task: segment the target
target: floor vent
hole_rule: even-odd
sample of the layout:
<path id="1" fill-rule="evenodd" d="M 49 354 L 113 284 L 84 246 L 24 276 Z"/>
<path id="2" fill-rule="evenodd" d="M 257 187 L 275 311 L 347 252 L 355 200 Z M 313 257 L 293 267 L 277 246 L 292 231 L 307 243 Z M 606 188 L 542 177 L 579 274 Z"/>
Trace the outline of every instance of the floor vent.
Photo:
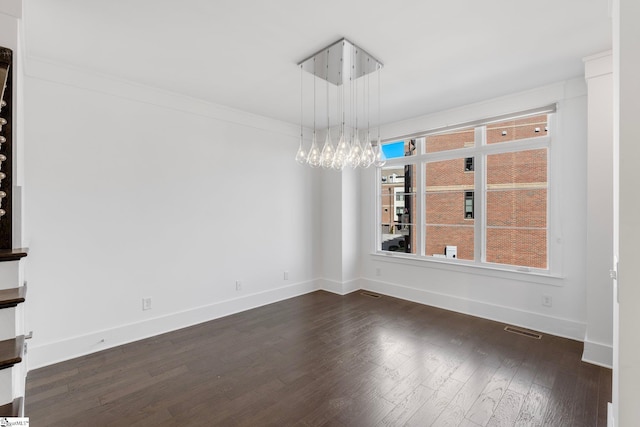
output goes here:
<path id="1" fill-rule="evenodd" d="M 367 296 L 373 298 L 380 298 L 380 295 L 364 291 L 359 293 L 362 295 Z"/>
<path id="2" fill-rule="evenodd" d="M 542 338 L 542 334 L 510 326 L 507 326 L 503 329 L 508 332 L 514 333 L 532 338 L 536 339 L 540 339 Z"/>

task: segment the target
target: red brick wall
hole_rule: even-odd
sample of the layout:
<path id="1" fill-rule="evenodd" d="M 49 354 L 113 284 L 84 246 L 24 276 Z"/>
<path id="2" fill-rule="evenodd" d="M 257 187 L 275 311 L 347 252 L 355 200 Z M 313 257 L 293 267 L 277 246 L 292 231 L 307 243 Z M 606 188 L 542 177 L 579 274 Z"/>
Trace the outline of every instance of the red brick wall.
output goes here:
<path id="1" fill-rule="evenodd" d="M 487 144 L 511 141 L 539 136 L 547 135 L 547 115 L 541 115 L 539 116 L 531 117 L 491 124 L 487 125 L 487 129 L 486 140 Z M 536 128 L 538 128 L 539 132 L 535 132 Z"/>
<path id="2" fill-rule="evenodd" d="M 469 186 L 472 191 L 474 184 L 474 172 L 465 172 L 465 159 L 462 158 L 444 161 L 433 162 L 427 163 L 426 174 L 426 179 L 427 191 L 429 187 L 438 186 L 462 185 Z"/>
<path id="3" fill-rule="evenodd" d="M 487 207 L 487 217 L 486 222 L 487 226 L 510 227 L 535 227 L 542 228 L 546 227 L 547 199 L 547 189 L 523 189 L 521 190 L 512 190 L 488 191 L 486 203 Z"/>
<path id="4" fill-rule="evenodd" d="M 514 265 L 521 265 L 539 268 L 547 268 L 547 187 L 547 148 L 510 153 L 506 153 L 487 156 L 487 214 L 486 261 Z M 537 230 L 527 230 L 519 227 L 528 227 L 541 228 Z M 491 227 L 513 227 L 496 229 Z M 537 122 L 536 126 L 545 126 Z"/>
<path id="5" fill-rule="evenodd" d="M 547 268 L 546 249 L 546 230 L 512 229 L 495 229 L 489 228 L 487 231 L 487 237 L 486 258 L 488 262 L 543 268 Z"/>
<path id="6" fill-rule="evenodd" d="M 443 134 L 431 135 L 426 137 L 426 153 L 456 149 L 474 145 L 474 128 L 465 129 Z"/>
<path id="7" fill-rule="evenodd" d="M 487 184 L 489 190 L 492 184 L 518 184 L 545 183 L 547 180 L 547 149 L 539 149 L 508 153 L 496 154 L 487 156 Z"/>
<path id="8" fill-rule="evenodd" d="M 428 225 L 435 224 L 458 225 L 474 225 L 474 219 L 465 219 L 464 204 L 464 191 L 458 191 L 456 192 L 435 192 L 426 194 L 426 222 Z"/>
<path id="9" fill-rule="evenodd" d="M 474 228 L 471 224 L 470 226 L 426 226 L 426 233 L 427 237 L 426 242 L 426 255 L 430 256 L 434 254 L 444 254 L 445 246 L 450 245 L 457 245 L 457 258 L 470 260 L 474 260 Z"/>

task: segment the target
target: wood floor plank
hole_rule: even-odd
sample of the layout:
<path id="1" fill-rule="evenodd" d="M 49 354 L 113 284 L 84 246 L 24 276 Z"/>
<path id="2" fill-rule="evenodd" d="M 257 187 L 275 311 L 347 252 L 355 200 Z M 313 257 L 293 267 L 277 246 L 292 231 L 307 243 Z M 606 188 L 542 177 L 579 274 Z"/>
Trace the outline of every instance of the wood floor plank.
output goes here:
<path id="1" fill-rule="evenodd" d="M 486 425 L 492 416 L 497 406 L 515 374 L 517 367 L 505 365 L 499 368 L 464 417 L 477 424 L 482 426 Z"/>
<path id="2" fill-rule="evenodd" d="M 442 386 L 442 387 L 435 391 L 427 400 L 409 419 L 405 424 L 405 426 L 419 426 L 423 427 L 432 425 L 435 421 L 457 394 L 464 384 L 456 379 L 450 377 Z"/>
<path id="3" fill-rule="evenodd" d="M 518 426 L 538 426 L 543 425 L 544 417 L 549 402 L 551 398 L 551 390 L 534 382 L 530 388 L 516 420 L 515 425 Z"/>
<path id="4" fill-rule="evenodd" d="M 599 368 L 598 389 L 598 401 L 597 405 L 598 409 L 598 418 L 597 425 L 600 427 L 608 427 L 608 403 L 612 402 L 612 377 L 611 370 L 604 368 Z"/>
<path id="5" fill-rule="evenodd" d="M 493 367 L 481 364 L 456 395 L 447 407 L 440 415 L 437 419 L 435 424 L 439 426 L 457 426 L 464 420 L 466 415 L 488 384 L 489 384 L 497 369 Z"/>
<path id="6" fill-rule="evenodd" d="M 561 371 L 557 374 L 552 393 L 552 398 L 548 404 L 544 422 L 548 425 L 555 423 L 558 425 L 571 425 L 573 420 L 573 412 L 575 389 L 577 377 L 572 373 Z"/>
<path id="7" fill-rule="evenodd" d="M 582 343 L 546 335 L 540 341 L 507 333 L 503 324 L 389 297 L 371 298 L 356 292 L 343 297 L 320 291 L 78 358 L 29 372 L 27 380 L 25 410 L 34 426 L 121 425 L 125 416 L 127 425 L 248 426 L 351 426 L 542 425 L 606 426 L 606 403 L 611 400 L 611 370 L 581 363 Z"/>
<path id="8" fill-rule="evenodd" d="M 525 397 L 523 395 L 512 390 L 508 389 L 504 394 L 501 399 L 489 421 L 487 424 L 488 427 L 510 427 L 514 425 L 517 419 Z"/>
<path id="9" fill-rule="evenodd" d="M 435 391 L 422 385 L 418 385 L 403 401 L 396 405 L 381 421 L 380 425 L 389 426 L 395 426 L 404 425 L 424 404 L 428 400 L 432 397 Z"/>
<path id="10" fill-rule="evenodd" d="M 578 376 L 573 397 L 574 404 L 573 411 L 573 426 L 583 426 L 588 424 L 590 420 L 598 420 L 598 405 L 592 403 L 598 401 L 598 379 L 599 375 L 597 366 L 591 365 L 584 363 L 578 371 Z"/>
<path id="11" fill-rule="evenodd" d="M 525 396 L 527 395 L 535 377 L 536 373 L 536 366 L 529 361 L 524 361 L 519 367 L 508 387 L 508 389 L 515 392 Z"/>

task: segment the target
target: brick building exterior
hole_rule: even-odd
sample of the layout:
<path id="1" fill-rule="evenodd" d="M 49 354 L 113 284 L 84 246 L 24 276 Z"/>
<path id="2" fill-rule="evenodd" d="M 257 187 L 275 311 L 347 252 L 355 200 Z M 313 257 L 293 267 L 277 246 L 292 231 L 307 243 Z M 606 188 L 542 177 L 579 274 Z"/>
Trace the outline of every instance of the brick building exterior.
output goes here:
<path id="1" fill-rule="evenodd" d="M 486 155 L 486 182 L 486 235 L 485 262 L 547 268 L 547 148 Z M 450 160 L 427 162 L 425 172 L 425 256 L 444 255 L 446 246 L 457 246 L 457 258 L 473 260 L 475 256 L 475 187 L 476 181 L 475 158 L 457 158 Z M 414 165 L 384 170 L 381 192 L 383 235 L 383 250 L 401 251 L 415 253 L 415 176 Z M 542 115 L 486 125 L 486 144 L 500 143 L 547 135 L 547 115 Z M 430 153 L 474 146 L 476 130 L 470 128 L 425 137 L 425 152 Z M 410 142 L 405 140 L 405 147 L 409 153 Z M 405 175 L 413 182 L 408 184 Z"/>

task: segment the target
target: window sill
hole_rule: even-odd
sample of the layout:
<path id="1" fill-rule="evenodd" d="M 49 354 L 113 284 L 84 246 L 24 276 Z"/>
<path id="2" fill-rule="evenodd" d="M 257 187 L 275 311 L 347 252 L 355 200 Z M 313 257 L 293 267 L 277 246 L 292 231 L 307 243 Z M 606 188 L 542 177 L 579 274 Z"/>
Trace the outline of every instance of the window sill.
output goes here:
<path id="1" fill-rule="evenodd" d="M 460 260 L 452 260 L 440 258 L 429 258 L 395 253 L 379 252 L 375 252 L 370 254 L 372 258 L 377 261 L 408 265 L 416 267 L 425 267 L 470 274 L 488 276 L 497 278 L 521 281 L 560 287 L 564 285 L 564 277 L 556 274 L 537 271 L 523 271 L 514 269 L 500 267 L 487 264 L 482 265 Z"/>

